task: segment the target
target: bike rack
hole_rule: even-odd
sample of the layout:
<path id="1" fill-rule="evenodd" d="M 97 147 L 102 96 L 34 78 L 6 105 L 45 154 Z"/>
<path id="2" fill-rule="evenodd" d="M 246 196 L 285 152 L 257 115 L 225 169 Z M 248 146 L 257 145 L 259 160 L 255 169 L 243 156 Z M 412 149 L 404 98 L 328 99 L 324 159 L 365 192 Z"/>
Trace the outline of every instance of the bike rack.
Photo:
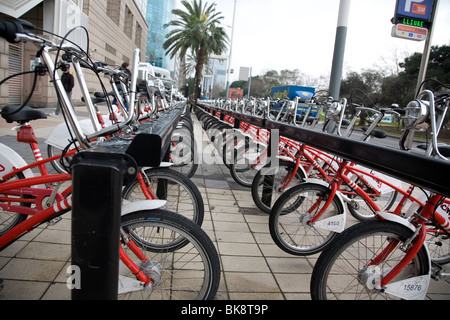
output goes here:
<path id="1" fill-rule="evenodd" d="M 279 130 L 280 135 L 303 143 L 360 164 L 374 170 L 379 171 L 397 178 L 401 180 L 440 194 L 450 197 L 450 161 L 443 160 L 427 157 L 426 156 L 396 149 L 355 140 L 309 129 L 273 121 L 233 111 L 220 109 L 200 102 L 197 106 L 213 115 L 218 113 L 232 117 L 239 121 L 243 121 L 270 130 Z"/>
<path id="2" fill-rule="evenodd" d="M 72 300 L 117 300 L 119 268 L 119 249 L 118 242 L 120 238 L 121 202 L 122 186 L 134 180 L 140 167 L 149 166 L 158 166 L 169 151 L 170 138 L 180 118 L 185 104 L 181 103 L 174 107 L 171 111 L 161 114 L 157 121 L 147 123 L 140 126 L 134 139 L 113 138 L 75 155 L 72 164 L 73 201 L 72 212 L 72 266 L 78 267 L 80 278 L 79 288 L 72 289 Z"/>

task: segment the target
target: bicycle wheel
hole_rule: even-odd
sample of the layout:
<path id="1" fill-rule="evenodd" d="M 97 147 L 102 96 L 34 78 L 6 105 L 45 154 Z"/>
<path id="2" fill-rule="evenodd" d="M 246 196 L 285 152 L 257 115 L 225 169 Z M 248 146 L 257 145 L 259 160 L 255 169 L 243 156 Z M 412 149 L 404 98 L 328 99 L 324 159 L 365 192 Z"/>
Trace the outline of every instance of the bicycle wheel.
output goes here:
<path id="1" fill-rule="evenodd" d="M 67 173 L 67 172 L 66 168 L 70 168 L 70 163 L 73 157 L 72 156 L 68 156 L 51 162 L 50 163 L 55 170 L 59 173 Z M 56 147 L 52 145 L 47 145 L 47 153 L 49 158 L 62 154 L 63 150 Z"/>
<path id="2" fill-rule="evenodd" d="M 0 194 L 0 197 L 6 197 L 9 199 L 6 201 L 0 201 L 0 236 L 4 234 L 28 218 L 28 215 L 9 211 L 7 207 L 14 206 L 18 206 L 31 207 L 31 203 L 23 203 L 19 201 L 15 202 L 10 200 L 13 198 L 18 196 L 7 196 L 6 192 L 5 194 Z M 24 179 L 25 177 L 20 171 L 18 174 L 7 181 L 11 181 L 20 179 Z M 25 195 L 21 194 L 19 198 L 26 199 L 30 199 L 33 197 L 30 195 Z"/>
<path id="3" fill-rule="evenodd" d="M 315 300 L 340 299 L 361 300 L 399 299 L 383 290 L 386 288 L 376 289 L 375 287 L 383 276 L 393 268 L 405 256 L 404 243 L 414 234 L 411 230 L 401 225 L 387 221 L 375 220 L 364 223 L 360 223 L 349 228 L 338 236 L 331 246 L 322 252 L 314 267 L 311 280 L 311 297 Z M 429 270 L 429 260 L 425 248 L 422 247 L 412 261 L 392 282 L 428 274 Z M 392 248 L 390 254 L 383 258 L 382 262 L 375 266 L 373 263 L 388 246 Z M 398 239 L 398 244 L 393 248 L 391 247 Z"/>
<path id="4" fill-rule="evenodd" d="M 375 218 L 375 214 L 370 205 L 361 197 L 355 193 L 353 194 L 349 194 L 348 197 L 353 200 L 347 204 L 349 210 L 352 216 L 361 222 L 373 220 Z M 358 179 L 354 182 L 357 184 L 366 192 L 382 211 L 388 211 L 392 207 L 396 200 L 398 193 L 395 189 L 382 193 L 377 196 L 370 196 L 376 193 L 371 186 L 367 184 L 360 179 Z"/>
<path id="5" fill-rule="evenodd" d="M 239 184 L 245 187 L 251 187 L 254 179 L 260 168 L 266 164 L 264 156 L 266 151 L 266 147 L 260 144 L 256 144 L 254 145 L 241 147 L 236 151 L 235 156 L 234 162 L 229 166 L 230 173 L 233 179 Z"/>
<path id="6" fill-rule="evenodd" d="M 320 218 L 312 225 L 310 221 L 322 208 L 329 196 L 330 190 L 326 187 L 319 184 L 311 183 L 304 183 L 293 187 L 279 197 L 271 211 L 269 222 L 269 227 L 271 236 L 277 246 L 289 254 L 301 256 L 311 255 L 322 251 L 332 240 L 336 236 L 336 232 L 325 227 L 321 224 L 328 219 L 344 214 L 344 209 L 340 201 L 335 196 L 328 208 Z M 333 220 L 328 223 L 335 226 L 338 220 Z"/>
<path id="7" fill-rule="evenodd" d="M 173 164 L 173 169 L 181 173 L 190 178 L 195 174 L 198 168 L 197 150 L 196 141 L 192 135 L 183 136 L 183 141 L 172 142 L 170 146 L 170 159 Z"/>
<path id="8" fill-rule="evenodd" d="M 305 177 L 302 170 L 298 170 L 292 178 L 295 168 L 295 163 L 287 161 L 280 161 L 276 167 L 270 168 L 270 164 L 259 171 L 254 178 L 251 187 L 253 200 L 256 206 L 263 212 L 270 214 L 273 205 L 280 196 L 289 188 L 304 182 Z M 293 180 L 287 185 L 286 185 L 291 178 Z M 261 171 L 266 170 L 265 172 Z"/>
<path id="9" fill-rule="evenodd" d="M 201 193 L 195 184 L 188 178 L 184 175 L 176 171 L 169 168 L 152 168 L 144 170 L 145 179 L 147 187 L 151 190 L 158 199 L 167 201 L 166 208 L 167 210 L 178 213 L 193 221 L 201 227 L 204 217 L 204 202 Z M 123 198 L 130 201 L 137 201 L 146 199 L 138 180 L 137 179 L 125 187 L 122 194 Z"/>
<path id="10" fill-rule="evenodd" d="M 198 225 L 180 215 L 164 210 L 150 210 L 137 212 L 123 216 L 121 223 L 122 231 L 126 233 L 141 250 L 147 259 L 140 259 L 124 246 L 126 254 L 139 266 L 144 273 L 149 274 L 154 282 L 153 289 L 149 292 L 143 288 L 138 291 L 118 294 L 120 299 L 173 300 L 213 299 L 217 292 L 220 280 L 220 265 L 217 252 L 211 240 Z M 126 277 L 136 279 L 133 273 L 121 262 L 119 271 L 121 278 Z"/>

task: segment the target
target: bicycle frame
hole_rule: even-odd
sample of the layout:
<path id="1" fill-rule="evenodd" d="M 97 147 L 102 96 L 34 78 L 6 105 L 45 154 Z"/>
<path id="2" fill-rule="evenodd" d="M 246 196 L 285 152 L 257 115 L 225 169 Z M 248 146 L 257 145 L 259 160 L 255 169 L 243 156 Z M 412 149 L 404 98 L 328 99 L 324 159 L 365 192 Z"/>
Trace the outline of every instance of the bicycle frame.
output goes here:
<path id="1" fill-rule="evenodd" d="M 40 208 L 24 210 L 23 214 L 29 214 L 30 217 L 1 236 L 0 237 L 0 250 L 1 250 L 26 232 L 28 232 L 35 227 L 52 218 L 62 214 L 70 210 L 71 206 L 71 191 L 72 187 L 71 185 L 62 192 L 57 194 L 58 202 L 47 208 L 42 208 L 42 202 L 43 198 L 42 193 L 39 199 Z M 30 190 L 34 196 L 40 190 L 44 190 L 46 195 L 54 191 L 46 189 L 39 189 L 35 188 L 29 189 L 24 189 L 32 186 L 53 183 L 60 183 L 73 180 L 71 174 L 57 174 L 55 175 L 51 175 L 17 180 L 0 183 L 0 194 L 9 194 L 7 193 L 18 191 L 20 196 L 22 194 L 30 194 L 25 191 Z M 7 197 L 5 200 L 2 196 L 1 200 L 24 203 L 30 203 L 29 199 L 19 198 L 12 199 Z M 0 204 L 0 207 L 11 208 L 10 204 Z M 19 211 L 23 211 L 19 207 Z"/>

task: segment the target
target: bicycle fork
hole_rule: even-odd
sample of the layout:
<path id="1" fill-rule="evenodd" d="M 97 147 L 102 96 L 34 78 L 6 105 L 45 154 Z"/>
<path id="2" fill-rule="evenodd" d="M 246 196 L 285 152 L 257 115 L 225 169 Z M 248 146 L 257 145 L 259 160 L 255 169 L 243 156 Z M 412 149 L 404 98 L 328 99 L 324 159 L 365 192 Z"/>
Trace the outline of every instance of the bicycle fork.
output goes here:
<path id="1" fill-rule="evenodd" d="M 338 192 L 339 184 L 335 182 L 336 183 L 331 183 L 331 188 L 328 194 L 319 196 L 315 203 L 311 207 L 308 211 L 308 215 L 312 218 L 308 222 L 309 225 L 318 228 L 338 233 L 340 233 L 344 230 L 346 221 L 346 215 L 345 210 L 340 214 L 335 214 L 330 217 L 318 220 L 323 216 L 330 206 L 335 197 L 338 197 L 337 199 L 338 201 L 342 201 L 338 196 Z M 319 209 L 320 205 L 324 201 L 325 200 L 323 207 Z M 317 209 L 320 212 L 313 214 Z M 327 198 L 324 200 L 324 196 Z"/>
<path id="2" fill-rule="evenodd" d="M 140 267 L 133 260 L 125 251 L 122 245 L 120 245 L 119 252 L 119 256 L 121 260 L 130 271 L 135 275 L 136 279 L 132 279 L 123 276 L 119 276 L 119 294 L 135 291 L 139 291 L 143 289 L 150 292 L 161 283 L 162 273 L 162 268 L 160 264 L 154 261 L 150 261 L 142 251 L 125 231 L 121 229 L 122 242 L 127 246 L 140 262 Z"/>

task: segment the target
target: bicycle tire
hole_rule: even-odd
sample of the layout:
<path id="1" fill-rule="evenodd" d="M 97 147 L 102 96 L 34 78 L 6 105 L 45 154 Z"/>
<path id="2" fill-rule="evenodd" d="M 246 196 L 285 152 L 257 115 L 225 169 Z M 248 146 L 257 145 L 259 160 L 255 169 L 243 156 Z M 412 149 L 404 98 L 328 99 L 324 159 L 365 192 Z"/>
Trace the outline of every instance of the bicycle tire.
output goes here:
<path id="1" fill-rule="evenodd" d="M 28 215 L 24 214 L 7 212 L 0 207 L 0 236 L 1 236 L 28 218 Z M 17 179 L 25 179 L 23 172 L 19 172 L 15 175 Z M 31 203 L 21 203 L 21 206 L 31 207 Z M 32 195 L 21 195 L 22 198 L 32 198 Z M 7 181 L 14 180 L 16 178 L 13 177 Z M 8 203 L 10 205 L 14 203 Z"/>
<path id="2" fill-rule="evenodd" d="M 258 158 L 254 159 L 246 159 L 245 154 L 251 153 L 252 149 L 248 146 L 243 146 L 236 151 L 233 163 L 230 164 L 229 169 L 231 175 L 234 181 L 240 185 L 246 187 L 251 188 L 254 179 L 257 173 L 261 167 L 265 165 L 265 163 L 255 163 Z M 259 157 L 264 154 L 265 150 L 264 145 L 262 151 L 260 149 L 262 144 L 257 144 L 252 147 L 256 149 L 256 153 Z M 263 159 L 264 162 L 267 159 Z"/>
<path id="3" fill-rule="evenodd" d="M 298 170 L 290 184 L 284 191 L 280 191 L 278 187 L 284 180 L 289 178 L 295 168 L 295 163 L 287 161 L 279 161 L 275 168 L 270 168 L 270 164 L 267 165 L 257 173 L 252 182 L 251 190 L 252 192 L 252 198 L 256 206 L 263 212 L 270 214 L 273 206 L 277 199 L 289 188 L 305 181 L 305 177 L 302 170 Z M 271 171 L 264 172 L 261 170 L 269 170 Z"/>
<path id="4" fill-rule="evenodd" d="M 369 205 L 362 197 L 355 193 L 354 195 L 348 195 L 353 201 L 347 204 L 349 211 L 353 217 L 362 222 L 367 221 L 374 220 L 376 215 Z M 378 202 L 377 205 L 381 211 L 388 211 L 393 205 L 397 199 L 398 191 L 392 189 L 391 191 L 381 194 L 377 197 L 371 197 L 373 201 Z M 361 182 L 361 179 L 357 179 L 355 183 L 360 185 L 363 190 L 369 194 L 373 190 L 371 186 Z"/>
<path id="5" fill-rule="evenodd" d="M 313 225 L 309 224 L 311 217 L 321 209 L 329 196 L 330 189 L 322 185 L 313 183 L 302 183 L 302 184 L 292 187 L 279 197 L 272 209 L 269 220 L 269 228 L 272 239 L 279 248 L 290 254 L 300 256 L 305 256 L 315 254 L 321 251 L 329 245 L 338 233 L 333 231 L 317 228 Z M 340 201 L 335 196 L 327 210 L 317 222 L 336 215 L 345 214 L 344 209 Z M 308 212 L 312 209 L 318 200 L 322 204 L 314 208 L 314 212 Z"/>
<path id="6" fill-rule="evenodd" d="M 215 298 L 220 281 L 220 264 L 218 254 L 212 241 L 202 229 L 190 220 L 178 214 L 161 209 L 156 210 L 147 210 L 131 213 L 122 217 L 121 226 L 123 231 L 127 233 L 154 265 L 157 264 L 160 268 L 158 272 L 160 279 L 151 292 L 144 290 L 118 296 L 122 299 L 154 299 L 158 300 L 173 299 L 202 299 L 207 300 Z M 154 244 L 167 237 L 175 239 L 183 239 L 182 244 L 171 246 L 178 241 L 169 242 L 171 245 L 160 245 L 155 251 Z M 120 275 L 135 279 L 134 275 L 121 262 Z M 134 255 L 133 260 L 138 260 Z M 145 265 L 140 267 L 145 270 Z"/>
<path id="7" fill-rule="evenodd" d="M 72 158 L 71 156 L 67 157 L 66 157 L 52 161 L 50 163 L 57 173 L 67 173 L 67 172 L 66 168 L 67 167 L 70 167 L 70 163 Z M 63 150 L 54 146 L 49 144 L 48 146 L 47 144 L 47 154 L 49 158 L 59 155 L 63 152 Z M 61 161 L 65 161 L 66 163 L 66 167 L 63 164 L 62 166 Z"/>
<path id="8" fill-rule="evenodd" d="M 159 199 L 167 201 L 166 208 L 167 210 L 178 213 L 193 221 L 201 227 L 204 219 L 204 203 L 203 198 L 198 188 L 189 178 L 175 170 L 168 168 L 151 168 L 143 171 L 151 185 L 151 189 L 155 192 Z M 140 185 L 136 178 L 133 182 L 125 187 L 122 193 L 122 197 L 130 201 L 146 200 Z"/>
<path id="9" fill-rule="evenodd" d="M 172 168 L 190 178 L 195 175 L 198 168 L 197 149 L 196 141 L 193 136 L 187 138 L 180 142 L 172 143 L 170 147 L 171 159 L 173 164 Z"/>
<path id="10" fill-rule="evenodd" d="M 339 235 L 331 245 L 322 252 L 314 267 L 310 283 L 311 299 L 316 300 L 339 299 L 363 300 L 382 299 L 399 299 L 379 290 L 368 287 L 373 282 L 369 280 L 369 269 L 366 267 L 373 257 L 383 250 L 382 244 L 391 245 L 393 239 L 401 240 L 395 251 L 391 253 L 379 268 L 383 270 L 389 270 L 405 255 L 404 250 L 400 248 L 402 243 L 413 235 L 413 231 L 399 224 L 387 221 L 374 220 L 364 223 L 360 223 L 349 228 Z M 423 245 L 410 265 L 406 267 L 394 281 L 399 281 L 399 277 L 411 277 L 428 274 L 429 270 L 429 258 Z M 361 261 L 359 261 L 359 254 L 361 254 Z"/>

